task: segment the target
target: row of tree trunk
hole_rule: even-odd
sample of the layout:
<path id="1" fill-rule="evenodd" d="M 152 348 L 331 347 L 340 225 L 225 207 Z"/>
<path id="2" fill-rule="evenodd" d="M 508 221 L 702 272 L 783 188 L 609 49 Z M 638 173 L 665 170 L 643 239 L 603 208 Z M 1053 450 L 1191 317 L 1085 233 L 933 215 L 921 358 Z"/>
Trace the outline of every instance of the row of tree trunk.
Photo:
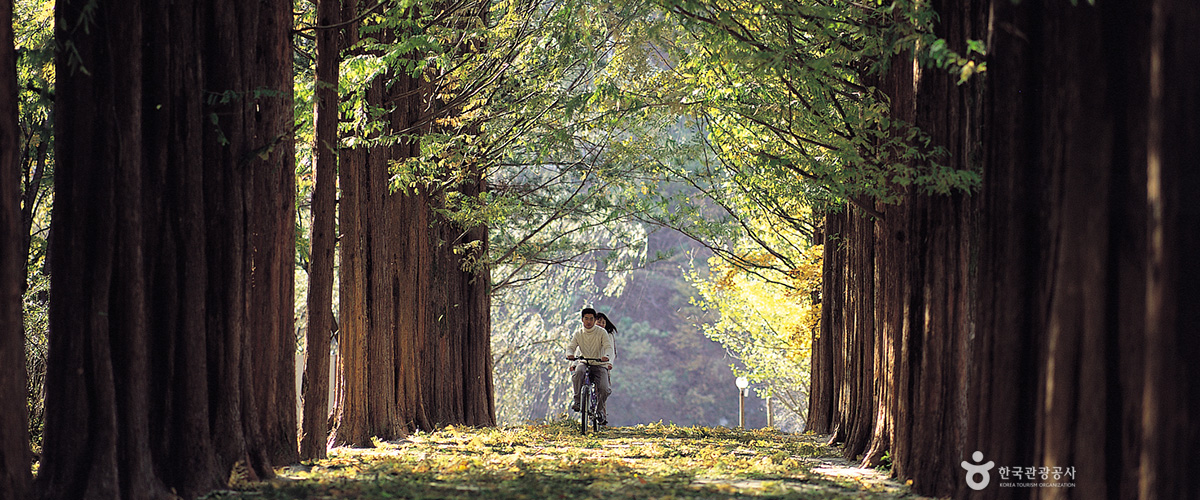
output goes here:
<path id="1" fill-rule="evenodd" d="M 987 75 L 956 86 L 957 76 L 896 62 L 880 84 L 892 99 L 892 115 L 915 123 L 948 149 L 948 164 L 984 173 L 979 193 L 941 196 L 912 193 L 901 204 L 876 207 L 885 217 L 875 220 L 853 206 L 827 217 L 822 322 L 814 348 L 809 430 L 832 433 L 849 457 L 877 465 L 887 451 L 897 477 L 912 479 L 914 490 L 923 494 L 978 498 L 1198 498 L 1200 489 L 1188 469 L 1190 452 L 1200 445 L 1200 389 L 1187 367 L 1200 357 L 1200 268 L 1185 261 L 1200 250 L 1200 206 L 1184 198 L 1200 189 L 1200 113 L 1200 33 L 1194 29 L 1200 13 L 1185 1 L 1068 3 L 1053 1 L 934 1 L 939 35 L 962 54 L 968 39 L 988 42 Z M 1074 488 L 1001 488 L 998 467 L 1074 467 Z M 963 466 L 977 450 L 994 463 L 990 486 L 978 492 L 968 487 Z"/>
<path id="2" fill-rule="evenodd" d="M 31 483 L 20 299 L 23 277 L 15 155 L 0 155 L 0 429 L 0 499 L 117 499 L 192 497 L 227 484 L 232 472 L 260 478 L 273 476 L 273 466 L 298 461 L 294 358 L 296 347 L 293 306 L 295 223 L 292 2 L 276 0 L 194 0 L 188 1 L 61 0 L 55 5 L 57 54 L 55 204 L 50 242 L 51 306 L 44 442 L 37 482 Z M 348 150 L 338 147 L 337 40 L 340 19 L 355 19 L 358 3 L 320 0 L 322 81 L 334 83 L 319 98 L 311 315 L 302 442 L 305 457 L 322 456 L 328 444 L 369 445 L 371 436 L 389 439 L 412 429 L 448 424 L 493 425 L 489 341 L 487 273 L 461 267 L 450 243 L 486 239 L 486 228 L 463 229 L 433 212 L 441 193 L 392 194 L 387 187 L 389 162 L 416 154 L 415 143 Z M 392 106 L 390 130 L 404 130 L 433 99 L 416 78 L 379 79 L 370 91 L 373 106 Z M 0 136 L 4 152 L 16 151 L 14 51 L 0 51 Z M 342 356 L 335 415 L 328 415 L 328 353 L 335 330 Z M 333 254 L 341 240 L 341 328 L 336 328 L 332 310 Z M 0 43 L 12 48 L 12 2 L 0 0 Z M 478 176 L 462 190 L 476 194 L 484 185 Z M 336 202 L 339 175 L 343 201 Z"/>

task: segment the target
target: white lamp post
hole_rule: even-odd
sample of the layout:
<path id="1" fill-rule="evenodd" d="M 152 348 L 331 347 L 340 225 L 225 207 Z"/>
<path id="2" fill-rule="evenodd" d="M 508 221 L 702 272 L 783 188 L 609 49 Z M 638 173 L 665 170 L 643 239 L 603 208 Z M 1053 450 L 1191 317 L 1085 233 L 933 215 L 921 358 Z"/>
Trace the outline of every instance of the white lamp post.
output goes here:
<path id="1" fill-rule="evenodd" d="M 741 377 L 737 377 L 735 383 L 739 390 L 739 428 L 745 428 L 744 423 L 745 412 L 744 409 L 744 399 L 746 391 L 749 386 L 749 380 L 743 376 Z"/>

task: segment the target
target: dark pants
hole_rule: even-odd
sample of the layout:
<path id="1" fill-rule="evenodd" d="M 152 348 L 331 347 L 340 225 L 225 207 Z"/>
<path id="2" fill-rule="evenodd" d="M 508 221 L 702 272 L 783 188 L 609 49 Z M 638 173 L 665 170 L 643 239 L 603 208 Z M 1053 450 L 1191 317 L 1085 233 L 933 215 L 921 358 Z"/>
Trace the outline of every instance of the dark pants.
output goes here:
<path id="1" fill-rule="evenodd" d="M 573 401 L 580 404 L 580 391 L 584 381 L 584 369 L 590 370 L 590 374 L 598 399 L 598 403 L 597 410 L 599 415 L 606 416 L 606 401 L 611 392 L 609 377 L 609 371 L 606 366 L 590 365 L 581 364 L 574 370 L 572 375 L 574 388 L 574 396 Z"/>

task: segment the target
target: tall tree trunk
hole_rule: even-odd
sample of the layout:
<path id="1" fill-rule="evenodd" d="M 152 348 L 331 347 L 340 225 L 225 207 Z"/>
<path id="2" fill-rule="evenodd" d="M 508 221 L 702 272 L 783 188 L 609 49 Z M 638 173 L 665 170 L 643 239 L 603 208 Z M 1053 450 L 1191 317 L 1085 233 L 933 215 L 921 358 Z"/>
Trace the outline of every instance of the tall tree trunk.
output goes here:
<path id="1" fill-rule="evenodd" d="M 204 163 L 202 149 L 203 104 L 197 97 L 202 91 L 200 68 L 185 54 L 198 57 L 202 18 L 197 4 L 147 4 L 144 36 L 157 42 L 145 44 L 142 110 L 144 120 L 142 166 L 145 186 L 142 196 L 144 221 L 147 235 L 145 265 L 149 282 L 148 305 L 152 359 L 151 400 L 164 402 L 152 405 L 150 416 L 155 459 L 165 482 L 183 494 L 202 492 L 222 484 L 229 471 L 221 470 L 215 457 L 210 424 L 205 306 L 209 267 L 206 252 L 207 239 L 204 221 Z"/>
<path id="2" fill-rule="evenodd" d="M 208 10 L 203 53 L 205 89 L 219 96 L 211 99 L 208 112 L 215 122 L 204 132 L 205 158 L 219 159 L 220 167 L 205 178 L 210 253 L 218 253 L 227 248 L 210 271 L 209 339 L 210 355 L 219 359 L 215 426 L 231 431 L 247 445 L 218 446 L 221 464 L 242 461 L 258 476 L 271 477 L 273 461 L 290 461 L 295 455 L 294 394 L 292 313 L 282 314 L 283 304 L 290 304 L 292 225 L 289 206 L 295 194 L 291 186 L 291 95 L 289 51 L 290 3 L 273 0 L 250 1 L 212 0 Z M 290 442 L 285 446 L 278 441 L 286 436 Z M 288 245 L 286 256 L 280 249 Z"/>
<path id="3" fill-rule="evenodd" d="M 840 391 L 836 437 L 844 444 L 844 455 L 852 460 L 867 451 L 875 413 L 873 405 L 875 388 L 873 357 L 874 352 L 875 264 L 875 220 L 856 206 L 847 208 L 849 229 L 841 235 L 846 239 L 845 306 L 843 310 L 845 330 L 840 359 L 843 376 L 836 390 Z"/>
<path id="4" fill-rule="evenodd" d="M 23 239 L 21 219 L 19 166 L 15 154 L 1 154 L 0 159 L 0 402 L 0 482 L 0 500 L 19 500 L 27 497 L 30 483 L 30 454 L 26 399 L 27 388 L 24 355 L 24 334 L 21 296 L 25 281 L 26 249 L 21 248 Z M 19 133 L 18 124 L 16 65 L 13 30 L 13 4 L 11 0 L 0 0 L 0 125 L 0 152 L 18 152 Z"/>
<path id="5" fill-rule="evenodd" d="M 898 465 L 893 443 L 899 448 L 908 443 L 896 442 L 893 435 L 906 431 L 903 419 L 909 417 L 911 410 L 900 402 L 909 388 L 901 384 L 897 378 L 909 375 L 899 357 L 904 350 L 907 331 L 905 319 L 910 310 L 905 307 L 907 294 L 911 293 L 909 275 L 909 222 L 914 203 L 908 198 L 894 206 L 876 203 L 875 210 L 886 215 L 885 219 L 877 221 L 877 236 L 874 240 L 876 261 L 874 318 L 877 339 L 873 356 L 873 367 L 877 383 L 872 405 L 875 413 L 870 445 L 863 457 L 863 464 L 873 467 L 882 462 L 884 454 L 890 452 L 894 467 Z M 915 77 L 911 51 L 895 55 L 888 71 L 881 77 L 880 90 L 890 98 L 890 119 L 914 124 L 916 110 Z"/>
<path id="6" fill-rule="evenodd" d="M 290 13 L 287 3 L 180 2 L 144 4 L 100 1 L 59 3 L 55 11 L 60 43 L 78 50 L 59 52 L 56 133 L 56 199 L 51 264 L 53 293 L 44 454 L 37 484 L 43 498 L 167 498 L 170 490 L 193 497 L 223 484 L 235 462 L 245 462 L 258 477 L 272 475 L 271 462 L 295 456 L 291 365 L 291 195 L 290 69 L 286 39 Z M 251 322 L 250 304 L 258 306 L 263 316 Z"/>
<path id="7" fill-rule="evenodd" d="M 1192 261 L 1200 251 L 1200 207 L 1193 198 L 1200 189 L 1200 173 L 1195 164 L 1200 155 L 1200 128 L 1195 117 L 1200 116 L 1200 78 L 1194 68 L 1200 57 L 1200 36 L 1194 28 L 1200 17 L 1193 3 L 1175 0 L 1154 1 L 1150 40 L 1149 142 L 1147 151 L 1149 238 L 1146 299 L 1145 385 L 1143 394 L 1142 441 L 1140 497 L 1148 499 L 1198 498 L 1200 491 L 1190 457 L 1200 442 L 1200 391 L 1194 372 L 1195 360 L 1200 358 L 1200 337 L 1196 333 L 1200 318 L 1200 269 Z"/>
<path id="8" fill-rule="evenodd" d="M 368 153 L 362 146 L 340 151 L 338 176 L 342 194 L 338 203 L 339 252 L 340 258 L 338 277 L 340 302 L 338 339 L 339 357 L 339 368 L 329 445 L 371 446 L 368 383 L 368 310 L 369 273 L 367 260 L 369 256 L 368 235 L 369 226 L 364 217 L 364 207 L 370 197 L 364 190 L 367 175 Z M 357 18 L 358 0 L 343 0 L 342 5 L 342 19 Z M 352 23 L 346 27 L 345 47 L 353 47 L 359 40 L 358 23 Z"/>
<path id="9" fill-rule="evenodd" d="M 339 421 L 339 426 L 352 425 L 351 429 L 363 432 L 352 437 L 339 436 L 339 443 L 367 445 L 369 441 L 354 442 L 365 437 L 375 436 L 388 441 L 405 435 L 405 426 L 396 400 L 398 372 L 395 358 L 398 263 L 394 248 L 398 243 L 399 213 L 394 207 L 396 195 L 391 194 L 389 170 L 393 149 L 377 139 L 396 134 L 384 116 L 381 121 L 385 126 L 365 138 L 369 145 L 357 153 L 357 163 L 343 166 L 343 173 L 348 168 L 357 168 L 355 173 L 343 175 L 343 199 L 339 211 L 355 225 L 344 229 L 343 235 L 358 234 L 352 241 L 355 248 L 348 248 L 344 235 L 342 267 L 352 264 L 353 282 L 347 282 L 344 271 L 341 292 L 344 305 L 348 303 L 357 309 L 341 312 L 354 314 L 351 322 L 342 322 L 342 337 L 363 356 L 361 360 L 348 360 L 344 366 L 348 396 L 360 391 L 364 394 L 355 400 L 361 407 L 344 409 L 339 420 L 351 417 L 359 420 L 352 422 Z M 365 104 L 369 114 L 392 105 L 391 93 L 384 88 L 393 86 L 390 77 L 380 76 L 371 82 L 365 93 Z M 389 30 L 375 34 L 386 42 L 393 36 Z M 349 378 L 353 363 L 363 376 Z M 354 388 L 354 383 L 363 383 L 362 389 Z"/>
<path id="10" fill-rule="evenodd" d="M 368 362 L 367 361 L 369 405 L 367 412 L 371 434 L 385 440 L 391 440 L 405 435 L 395 399 L 397 374 L 394 348 L 396 324 L 393 319 L 396 304 L 393 297 L 397 275 L 397 263 L 391 249 L 398 237 L 399 213 L 389 210 L 396 195 L 391 194 L 389 168 L 392 159 L 390 146 L 379 144 L 370 146 L 367 155 L 366 174 L 363 178 L 362 193 L 366 197 L 361 207 L 366 247 L 366 285 Z M 389 97 L 384 87 L 392 80 L 386 76 L 381 76 L 372 81 L 367 91 L 367 103 L 370 108 L 383 109 Z M 387 126 L 378 134 L 390 136 L 397 132 Z M 378 34 L 387 42 L 392 38 L 390 31 Z M 384 115 L 379 121 L 389 123 Z"/>
<path id="11" fill-rule="evenodd" d="M 1013 28 L 996 32 L 989 85 L 990 117 L 980 260 L 980 319 L 973 361 L 972 413 L 964 456 L 978 449 L 999 464 L 1026 463 L 1049 467 L 1074 467 L 1079 479 L 1071 493 L 1089 498 L 1119 498 L 1133 495 L 1137 478 L 1128 472 L 1138 460 L 1137 444 L 1146 428 L 1139 425 L 1139 403 L 1146 282 L 1141 267 L 1146 252 L 1145 116 L 1149 10 L 1142 4 L 1107 4 L 1094 7 L 1034 2 L 1017 6 L 995 3 L 995 22 Z M 1020 494 L 1004 489 L 989 494 L 1003 498 Z"/>
<path id="12" fill-rule="evenodd" d="M 330 343 L 333 331 L 332 292 L 334 275 L 335 225 L 339 105 L 338 81 L 340 60 L 337 28 L 317 29 L 317 52 L 314 163 L 315 183 L 312 208 L 312 247 L 309 274 L 308 300 L 309 321 L 307 332 L 303 400 L 303 428 L 300 446 L 301 459 L 320 459 L 326 456 L 328 433 L 328 402 Z M 341 2 L 337 0 L 318 0 L 317 26 L 332 26 L 340 22 Z"/>
<path id="13" fill-rule="evenodd" d="M 399 226 L 402 232 L 396 246 L 398 265 L 396 318 L 395 362 L 398 372 L 396 400 L 401 410 L 401 416 L 408 430 L 433 429 L 436 423 L 427 412 L 425 395 L 430 389 L 427 381 L 434 380 L 435 374 L 427 369 L 426 364 L 433 353 L 427 349 L 428 295 L 430 288 L 430 271 L 433 249 L 431 242 L 430 199 L 422 188 L 397 193 L 396 209 L 400 217 Z M 420 118 L 422 95 L 418 93 L 419 79 L 400 76 L 393 83 L 393 88 L 399 98 L 392 118 L 393 128 L 400 129 L 417 122 Z M 419 145 L 414 141 L 404 141 L 394 147 L 394 158 L 415 157 L 419 155 Z"/>
<path id="14" fill-rule="evenodd" d="M 480 225 L 475 227 L 460 229 L 460 241 L 469 250 L 464 253 L 452 251 L 457 268 L 456 277 L 460 282 L 458 299 L 463 337 L 463 355 L 460 361 L 463 373 L 463 422 L 470 425 L 491 426 L 496 424 L 496 411 L 494 399 L 493 360 L 491 349 L 491 281 L 490 268 L 483 264 L 488 251 L 488 226 Z M 468 180 L 459 188 L 464 196 L 477 197 L 488 189 L 480 168 L 476 166 L 471 168 Z"/>
<path id="15" fill-rule="evenodd" d="M 977 211 L 976 197 L 960 194 L 938 195 L 911 192 L 896 212 L 887 211 L 888 220 L 896 214 L 895 226 L 880 236 L 894 241 L 898 248 L 891 261 L 880 260 L 883 269 L 903 268 L 886 287 L 898 291 L 889 307 L 901 309 L 880 329 L 885 341 L 895 346 L 897 376 L 891 381 L 896 404 L 893 424 L 897 447 L 891 454 L 896 472 L 912 479 L 918 491 L 952 491 L 959 482 L 966 415 L 967 357 L 975 307 L 972 297 L 975 278 L 971 270 Z M 956 75 L 931 68 L 913 72 L 911 58 L 898 59 L 895 70 L 901 72 L 892 95 L 905 97 L 899 107 L 893 99 L 892 113 L 915 124 L 947 152 L 933 160 L 956 169 L 979 171 L 982 80 L 978 77 L 959 85 Z M 956 51 L 966 54 L 968 41 L 985 38 L 986 10 L 981 4 L 941 1 L 931 4 L 941 15 L 934 32 Z M 888 338 L 888 332 L 899 332 L 899 336 Z"/>
<path id="16" fill-rule="evenodd" d="M 254 98 L 247 101 L 247 123 L 253 124 L 250 131 L 255 141 L 251 158 L 243 157 L 252 179 L 247 203 L 249 219 L 248 262 L 250 289 L 249 343 L 253 346 L 247 380 L 254 389 L 258 414 L 252 420 L 267 456 L 265 467 L 297 461 L 296 428 L 294 291 L 295 247 L 295 165 L 292 85 L 291 2 L 261 0 L 257 21 L 244 26 L 256 51 L 252 58 L 245 55 L 244 73 L 255 77 L 246 89 Z M 267 93 L 257 92 L 261 89 L 273 89 Z"/>
<path id="17" fill-rule="evenodd" d="M 366 303 L 367 285 L 365 225 L 360 212 L 364 197 L 362 190 L 362 178 L 365 174 L 366 152 L 359 147 L 341 151 L 339 162 L 339 182 L 342 194 L 338 205 L 340 238 L 339 294 L 340 298 L 338 343 L 339 353 L 339 366 L 333 424 L 329 439 L 329 446 L 349 445 L 366 447 L 371 445 L 368 420 L 367 367 L 367 308 Z"/>
<path id="18" fill-rule="evenodd" d="M 810 395 L 809 412 L 806 423 L 806 430 L 818 433 L 830 433 L 834 431 L 835 409 L 837 405 L 836 381 L 841 375 L 837 367 L 835 352 L 840 349 L 843 323 L 842 312 L 844 304 L 844 283 L 845 242 L 841 236 L 845 226 L 846 212 L 834 212 L 825 215 L 825 244 L 823 248 L 821 302 L 822 306 L 817 338 L 813 342 L 810 383 Z"/>
<path id="19" fill-rule="evenodd" d="M 948 164 L 962 169 L 981 158 L 985 180 L 978 196 L 912 196 L 887 211 L 876 240 L 879 339 L 895 350 L 876 349 L 879 404 L 895 407 L 875 414 L 894 419 L 890 445 L 897 475 L 912 479 L 917 493 L 977 498 L 1190 498 L 1200 494 L 1189 473 L 1187 454 L 1200 440 L 1200 395 L 1187 369 L 1200 352 L 1200 338 L 1193 333 L 1200 318 L 1200 271 L 1184 262 L 1200 248 L 1200 206 L 1184 198 L 1200 186 L 1200 176 L 1191 165 L 1200 153 L 1200 131 L 1193 116 L 1200 111 L 1200 78 L 1190 68 L 1200 56 L 1200 35 L 1190 27 L 1200 19 L 1194 8 L 1174 0 L 1077 5 L 1061 2 L 995 0 L 991 2 L 933 2 L 941 20 L 936 32 L 961 54 L 967 40 L 988 40 L 988 67 L 981 94 L 977 82 L 957 86 L 950 75 L 925 70 L 918 80 L 915 123 L 949 151 Z M 856 427 L 866 371 L 841 357 L 864 355 L 859 324 L 868 320 L 859 306 L 870 292 L 861 277 L 867 234 L 851 220 L 841 234 L 846 249 L 827 249 L 827 262 L 822 336 L 814 346 L 813 400 L 810 429 L 835 431 L 851 455 L 857 452 Z M 1069 472 L 1073 488 L 1015 488 L 996 485 L 1005 479 L 992 469 L 990 486 L 978 492 L 968 487 L 960 462 L 973 462 L 976 450 L 997 467 L 1040 467 Z M 876 426 L 872 456 L 886 443 L 883 424 Z M 893 98 L 907 91 L 885 83 Z"/>
<path id="20" fill-rule="evenodd" d="M 144 239 L 141 225 L 142 83 L 141 60 L 143 43 L 141 29 L 142 11 L 138 3 L 97 1 L 86 14 L 84 2 L 59 1 L 55 10 L 59 43 L 76 51 L 59 51 L 57 58 L 56 157 L 54 232 L 51 250 L 51 284 L 55 299 L 51 303 L 44 447 L 38 481 L 46 498 L 166 498 L 166 487 L 153 471 L 148 429 L 150 372 L 147 355 L 146 280 L 142 265 Z M 107 54 L 123 54 L 119 63 Z M 87 29 L 78 21 L 87 15 Z"/>
<path id="21" fill-rule="evenodd" d="M 396 339 L 394 343 L 398 401 L 407 429 L 428 429 L 448 424 L 495 425 L 490 344 L 490 274 L 485 266 L 466 264 L 486 251 L 486 226 L 464 228 L 435 211 L 445 206 L 445 191 L 431 191 L 427 186 L 414 186 L 396 194 L 395 209 L 401 218 L 395 222 L 402 234 L 394 251 L 398 273 L 394 283 Z M 424 134 L 439 129 L 434 120 L 460 114 L 461 109 L 441 101 L 433 84 L 421 78 L 398 74 L 392 81 L 388 102 L 397 103 L 390 120 L 393 130 Z M 461 174 L 464 178 L 451 188 L 466 196 L 478 196 L 486 187 L 479 172 L 466 166 L 463 172 L 440 172 L 445 178 Z M 414 158 L 420 154 L 418 141 L 402 141 L 392 148 L 392 159 Z M 483 16 L 479 13 L 459 12 L 460 16 Z M 465 246 L 472 249 L 466 253 L 460 252 Z"/>

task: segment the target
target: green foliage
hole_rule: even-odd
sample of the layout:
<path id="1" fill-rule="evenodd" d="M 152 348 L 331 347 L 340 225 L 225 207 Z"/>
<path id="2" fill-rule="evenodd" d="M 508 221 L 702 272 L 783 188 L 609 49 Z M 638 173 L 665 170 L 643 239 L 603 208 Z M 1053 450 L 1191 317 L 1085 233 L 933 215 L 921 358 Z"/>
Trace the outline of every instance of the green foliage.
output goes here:
<path id="1" fill-rule="evenodd" d="M 14 3 L 13 20 L 18 90 L 19 160 L 21 179 L 22 210 L 30 215 L 30 244 L 25 265 L 27 272 L 26 290 L 22 298 L 25 345 L 25 368 L 28 378 L 27 405 L 31 440 L 35 451 L 40 449 L 44 419 L 44 392 L 48 343 L 49 277 L 40 271 L 46 267 L 51 210 L 53 202 L 54 159 L 53 108 L 55 87 L 54 56 L 54 3 L 34 0 L 19 0 Z"/>
<path id="2" fill-rule="evenodd" d="M 37 272 L 30 272 L 28 280 L 29 285 L 23 297 L 23 310 L 25 341 L 25 368 L 28 378 L 28 386 L 27 399 L 30 435 L 33 447 L 39 450 L 42 440 L 42 429 L 44 425 L 44 408 L 46 365 L 48 349 L 50 277 Z"/>
<path id="3" fill-rule="evenodd" d="M 53 3 L 34 0 L 20 0 L 14 3 L 14 35 L 16 44 L 18 88 L 19 160 L 22 176 L 23 209 L 32 214 L 31 238 L 27 264 L 40 269 L 45 262 L 50 221 L 50 212 L 53 201 L 54 153 L 53 117 L 54 75 Z M 33 190 L 32 196 L 25 198 L 27 190 Z M 29 206 L 24 206 L 26 201 L 32 202 Z"/>
<path id="4" fill-rule="evenodd" d="M 531 499 L 546 498 L 612 499 L 621 498 L 731 499 L 753 497 L 784 498 L 897 498 L 908 494 L 908 488 L 887 480 L 879 473 L 837 475 L 828 464 L 839 459 L 836 450 L 823 444 L 819 436 L 783 434 L 767 430 L 744 431 L 735 429 L 654 424 L 608 429 L 598 435 L 580 436 L 572 421 L 564 419 L 514 427 L 481 429 L 449 428 L 432 433 L 420 433 L 396 442 L 377 442 L 373 449 L 334 449 L 326 459 L 278 469 L 278 479 L 261 482 L 237 481 L 231 490 L 210 493 L 205 499 L 360 498 Z"/>

